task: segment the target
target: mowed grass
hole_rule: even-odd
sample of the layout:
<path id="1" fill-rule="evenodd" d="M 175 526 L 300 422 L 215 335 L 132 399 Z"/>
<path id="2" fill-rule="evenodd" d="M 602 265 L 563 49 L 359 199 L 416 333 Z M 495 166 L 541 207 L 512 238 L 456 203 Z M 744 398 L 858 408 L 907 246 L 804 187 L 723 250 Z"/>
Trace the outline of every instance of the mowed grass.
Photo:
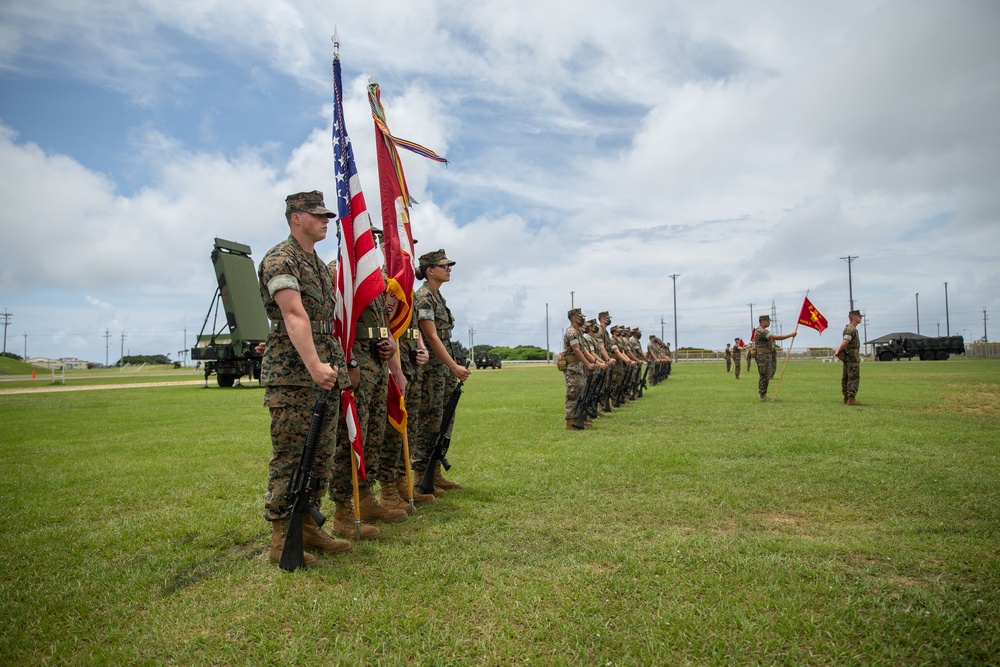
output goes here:
<path id="1" fill-rule="evenodd" d="M 863 364 L 859 408 L 841 404 L 838 363 L 790 362 L 775 404 L 757 402 L 755 368 L 737 383 L 720 362 L 679 364 L 670 379 L 581 433 L 564 430 L 562 376 L 552 366 L 475 371 L 459 407 L 448 475 L 466 485 L 347 554 L 320 558 L 318 568 L 287 574 L 266 563 L 269 525 L 260 517 L 270 444 L 260 388 L 161 387 L 0 396 L 0 549 L 4 628 L 0 636 L 1 664 L 646 665 L 979 665 L 1000 664 L 1000 360 Z"/>

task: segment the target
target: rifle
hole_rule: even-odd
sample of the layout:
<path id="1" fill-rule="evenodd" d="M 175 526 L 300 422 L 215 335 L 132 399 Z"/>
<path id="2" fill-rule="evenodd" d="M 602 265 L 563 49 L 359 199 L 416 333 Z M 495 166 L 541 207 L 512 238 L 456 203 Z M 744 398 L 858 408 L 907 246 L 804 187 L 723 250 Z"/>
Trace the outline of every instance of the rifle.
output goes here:
<path id="1" fill-rule="evenodd" d="M 584 390 L 578 399 L 577 406 L 577 411 L 578 415 L 573 427 L 578 430 L 584 429 L 587 417 L 590 416 L 591 407 L 590 403 L 594 400 L 595 389 L 598 383 L 599 372 L 595 370 L 588 373 Z"/>
<path id="2" fill-rule="evenodd" d="M 639 397 L 643 397 L 642 396 L 643 389 L 648 389 L 646 378 L 649 371 L 650 366 L 652 362 L 647 362 L 647 363 L 642 376 L 639 387 Z"/>
<path id="3" fill-rule="evenodd" d="M 291 571 L 305 567 L 303 537 L 303 512 L 308 511 L 318 526 L 322 526 L 326 519 L 312 501 L 312 495 L 318 488 L 320 479 L 312 470 L 315 459 L 315 447 L 325 416 L 327 401 L 325 393 L 320 393 L 314 406 L 309 427 L 298 466 L 293 472 L 284 498 L 291 503 L 291 513 L 279 565 L 282 570 Z"/>
<path id="4" fill-rule="evenodd" d="M 458 402 L 462 394 L 463 381 L 459 381 L 446 402 L 440 428 L 431 441 L 431 454 L 422 478 L 417 487 L 424 494 L 434 494 L 434 470 L 438 461 L 446 471 L 451 467 L 446 457 L 447 452 L 450 445 L 450 437 L 445 435 L 453 422 Z M 469 364 L 469 360 L 465 360 L 463 365 L 467 368 Z"/>

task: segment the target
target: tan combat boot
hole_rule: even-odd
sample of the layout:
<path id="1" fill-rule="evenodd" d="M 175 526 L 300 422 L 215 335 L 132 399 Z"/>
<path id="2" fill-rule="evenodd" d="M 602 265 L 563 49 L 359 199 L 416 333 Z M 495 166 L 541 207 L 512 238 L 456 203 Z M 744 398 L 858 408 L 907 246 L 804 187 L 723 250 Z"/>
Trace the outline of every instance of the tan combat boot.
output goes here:
<path id="1" fill-rule="evenodd" d="M 422 494 L 415 485 L 413 489 L 413 500 L 415 504 L 430 503 L 436 500 L 434 494 Z M 403 501 L 407 503 L 408 493 L 406 477 L 405 474 L 394 483 L 398 494 Z"/>
<path id="2" fill-rule="evenodd" d="M 846 402 L 848 405 L 857 406 L 861 406 L 865 405 L 863 403 L 858 401 L 853 397 L 849 397 Z"/>
<path id="3" fill-rule="evenodd" d="M 272 532 L 269 557 L 271 564 L 278 565 L 283 551 L 285 535 L 290 519 L 271 521 L 272 525 Z M 312 554 L 304 553 L 304 561 L 307 567 L 311 566 L 315 563 L 316 559 Z"/>
<path id="4" fill-rule="evenodd" d="M 390 510 L 402 510 L 408 514 L 412 513 L 412 509 L 409 502 L 401 497 L 396 487 L 394 482 L 379 483 L 381 486 L 378 503 L 383 507 Z"/>
<path id="5" fill-rule="evenodd" d="M 340 535 L 355 539 L 359 539 L 356 531 L 353 507 L 350 501 L 336 501 L 336 510 L 332 522 L 332 531 Z M 377 539 L 381 532 L 375 527 L 361 522 L 360 527 L 360 540 L 370 540 Z"/>
<path id="6" fill-rule="evenodd" d="M 350 542 L 345 540 L 334 539 L 328 535 L 318 526 L 313 518 L 310 514 L 305 513 L 303 524 L 303 542 L 305 547 L 317 548 L 327 553 L 336 553 L 351 550 L 352 546 Z"/>
<path id="7" fill-rule="evenodd" d="M 359 505 L 361 518 L 366 521 L 381 521 L 389 523 L 405 520 L 408 516 L 406 511 L 402 510 L 389 509 L 379 504 L 373 493 L 370 486 L 359 487 Z"/>
<path id="8" fill-rule="evenodd" d="M 414 494 L 419 493 L 419 484 L 423 477 L 425 471 L 420 469 L 413 469 L 414 489 Z M 436 498 L 440 498 L 446 494 L 445 490 L 435 485 L 433 494 Z"/>
<path id="9" fill-rule="evenodd" d="M 434 481 L 435 487 L 443 489 L 446 491 L 461 489 L 462 485 L 456 482 L 450 481 L 443 477 L 441 462 L 436 462 L 434 470 Z"/>

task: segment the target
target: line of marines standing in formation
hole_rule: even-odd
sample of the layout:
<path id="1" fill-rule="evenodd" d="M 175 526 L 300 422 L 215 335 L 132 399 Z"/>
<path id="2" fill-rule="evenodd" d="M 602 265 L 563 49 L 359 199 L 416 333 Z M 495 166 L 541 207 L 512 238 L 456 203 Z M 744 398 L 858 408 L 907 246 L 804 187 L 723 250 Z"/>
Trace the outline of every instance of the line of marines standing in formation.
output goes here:
<path id="1" fill-rule="evenodd" d="M 563 349 L 557 359 L 557 367 L 565 373 L 566 390 L 565 417 L 567 430 L 583 430 L 593 424 L 593 419 L 614 411 L 628 402 L 642 397 L 643 389 L 666 379 L 670 373 L 672 360 L 669 343 L 665 344 L 655 335 L 650 334 L 646 352 L 642 350 L 640 329 L 621 326 L 611 326 L 612 318 L 607 311 L 600 312 L 597 320 L 586 320 L 581 308 L 571 308 L 567 314 L 570 324 L 563 336 Z"/>

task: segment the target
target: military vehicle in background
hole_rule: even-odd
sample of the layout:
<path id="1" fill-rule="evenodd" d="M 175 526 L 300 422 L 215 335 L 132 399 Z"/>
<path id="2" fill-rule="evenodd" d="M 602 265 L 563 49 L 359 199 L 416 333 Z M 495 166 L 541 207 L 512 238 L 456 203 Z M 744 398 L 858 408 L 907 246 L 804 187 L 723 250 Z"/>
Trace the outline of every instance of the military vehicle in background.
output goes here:
<path id="1" fill-rule="evenodd" d="M 209 308 L 195 347 L 191 349 L 191 359 L 203 364 L 207 388 L 209 375 L 216 374 L 218 387 L 232 387 L 244 376 L 261 382 L 262 355 L 257 353 L 256 347 L 267 339 L 269 323 L 264 307 L 254 263 L 250 256 L 251 248 L 243 244 L 216 238 L 211 256 L 217 278 L 218 286 Z M 225 316 L 224 322 L 219 323 L 219 306 L 221 302 Z M 214 311 L 214 320 L 210 332 L 206 334 L 206 327 Z"/>
<path id="2" fill-rule="evenodd" d="M 476 369 L 489 368 L 500 369 L 502 365 L 502 361 L 499 355 L 482 352 L 475 358 Z"/>
<path id="3" fill-rule="evenodd" d="M 874 345 L 874 357 L 879 361 L 890 361 L 902 358 L 911 359 L 915 356 L 922 360 L 947 360 L 951 354 L 964 354 L 965 348 L 963 336 L 929 337 L 911 333 L 893 333 L 868 342 Z"/>

